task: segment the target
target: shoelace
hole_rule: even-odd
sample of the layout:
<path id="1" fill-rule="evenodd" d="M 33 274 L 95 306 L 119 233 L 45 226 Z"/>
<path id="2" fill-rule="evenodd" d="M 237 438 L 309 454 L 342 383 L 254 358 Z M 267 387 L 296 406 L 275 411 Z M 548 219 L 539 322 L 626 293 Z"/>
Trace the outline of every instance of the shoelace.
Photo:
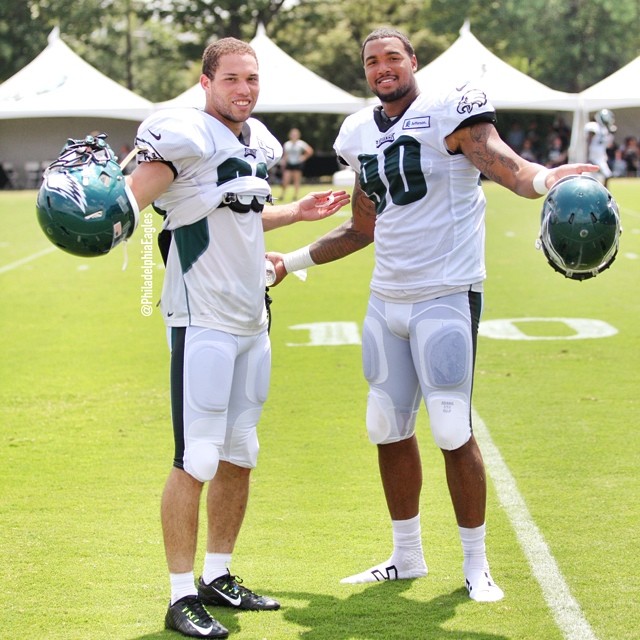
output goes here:
<path id="1" fill-rule="evenodd" d="M 256 598 L 259 597 L 250 590 L 242 586 L 241 585 L 243 581 L 239 576 L 229 575 L 228 577 L 228 581 L 222 588 L 222 590 L 231 592 L 235 594 L 237 593 L 242 597 Z"/>
<path id="2" fill-rule="evenodd" d="M 196 615 L 198 620 L 205 622 L 209 622 L 211 618 L 199 599 L 195 597 L 191 598 L 185 599 L 183 609 L 185 608 L 189 609 L 192 613 Z"/>

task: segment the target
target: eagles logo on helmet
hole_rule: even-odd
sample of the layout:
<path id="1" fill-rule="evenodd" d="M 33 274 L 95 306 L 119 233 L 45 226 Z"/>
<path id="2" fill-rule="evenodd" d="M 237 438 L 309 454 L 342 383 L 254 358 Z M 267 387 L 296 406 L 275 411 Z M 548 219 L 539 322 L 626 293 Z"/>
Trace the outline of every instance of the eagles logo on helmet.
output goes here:
<path id="1" fill-rule="evenodd" d="M 105 140 L 106 133 L 98 136 L 88 136 L 83 140 L 68 139 L 57 160 L 46 169 L 37 198 L 36 206 L 38 221 L 45 234 L 53 244 L 73 255 L 88 257 L 103 255 L 131 236 L 137 225 L 139 213 L 135 198 L 126 183 L 121 169 L 112 150 Z"/>
<path id="2" fill-rule="evenodd" d="M 565 277 L 576 280 L 583 280 L 594 277 L 610 266 L 617 254 L 621 229 L 618 207 L 611 193 L 595 178 L 586 174 L 564 177 L 554 185 L 546 196 L 542 210 L 540 235 L 536 245 L 538 249 L 542 248 L 551 266 Z"/>

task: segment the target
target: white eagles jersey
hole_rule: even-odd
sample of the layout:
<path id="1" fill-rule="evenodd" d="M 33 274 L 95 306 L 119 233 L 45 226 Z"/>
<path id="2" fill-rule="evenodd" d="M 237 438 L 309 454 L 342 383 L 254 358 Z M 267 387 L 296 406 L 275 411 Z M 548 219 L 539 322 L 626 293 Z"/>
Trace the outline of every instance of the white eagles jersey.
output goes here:
<path id="1" fill-rule="evenodd" d="M 608 160 L 607 149 L 614 143 L 614 136 L 609 131 L 606 126 L 601 125 L 596 122 L 589 122 L 585 127 L 585 132 L 588 134 L 592 132 L 593 136 L 589 142 L 587 154 L 588 161 L 599 166 L 601 171 L 607 178 L 613 174 L 608 166 Z"/>
<path id="2" fill-rule="evenodd" d="M 267 320 L 264 301 L 265 281 L 264 238 L 260 211 L 238 212 L 223 204 L 226 193 L 263 199 L 272 192 L 266 178 L 268 170 L 278 162 L 282 154 L 282 146 L 260 121 L 250 118 L 243 127 L 243 144 L 230 129 L 215 118 L 198 109 L 166 109 L 154 113 L 140 125 L 137 136 L 138 162 L 163 161 L 174 171 L 175 179 L 165 193 L 153 203 L 155 209 L 166 215 L 164 228 L 172 231 L 161 302 L 161 310 L 167 326 L 201 326 L 240 335 L 254 335 L 267 328 Z"/>
<path id="3" fill-rule="evenodd" d="M 480 183 L 480 172 L 463 154 L 450 154 L 446 147 L 445 138 L 466 123 L 481 121 L 495 122 L 495 113 L 484 92 L 467 83 L 444 96 L 419 95 L 403 114 L 392 121 L 379 112 L 380 107 L 368 107 L 346 118 L 334 145 L 335 152 L 359 174 L 361 187 L 376 204 L 375 251 L 376 259 L 370 289 L 384 299 L 416 301 L 482 282 L 486 276 L 484 258 L 484 224 L 485 198 Z"/>

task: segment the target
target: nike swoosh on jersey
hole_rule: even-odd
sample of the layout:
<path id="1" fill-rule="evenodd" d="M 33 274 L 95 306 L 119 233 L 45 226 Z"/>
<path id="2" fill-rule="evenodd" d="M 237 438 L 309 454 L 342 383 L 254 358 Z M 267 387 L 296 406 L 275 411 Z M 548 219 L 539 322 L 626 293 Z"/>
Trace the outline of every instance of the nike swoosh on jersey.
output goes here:
<path id="1" fill-rule="evenodd" d="M 239 606 L 241 603 L 241 596 L 239 595 L 235 597 L 230 596 L 224 593 L 216 588 L 212 586 L 211 588 L 218 594 L 224 598 L 231 604 L 234 606 Z"/>
<path id="2" fill-rule="evenodd" d="M 160 140 L 162 136 L 160 135 L 162 134 L 157 134 L 150 130 L 149 129 L 149 133 L 157 140 Z"/>

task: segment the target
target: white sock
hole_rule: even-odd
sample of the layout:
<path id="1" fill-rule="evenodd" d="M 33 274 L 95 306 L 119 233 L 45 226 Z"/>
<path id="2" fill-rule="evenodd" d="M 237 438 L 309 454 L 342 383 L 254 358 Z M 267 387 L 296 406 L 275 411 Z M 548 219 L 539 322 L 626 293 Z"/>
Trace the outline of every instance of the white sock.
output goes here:
<path id="1" fill-rule="evenodd" d="M 195 586 L 193 571 L 189 572 L 176 574 L 177 573 L 170 573 L 171 599 L 170 603 L 172 605 L 177 601 L 186 596 L 193 595 L 197 595 L 197 590 Z"/>
<path id="2" fill-rule="evenodd" d="M 202 579 L 205 584 L 209 584 L 215 579 L 229 572 L 229 567 L 231 563 L 232 554 L 228 553 L 206 553 L 205 555 Z"/>
<path id="3" fill-rule="evenodd" d="M 485 540 L 486 536 L 486 525 L 484 522 L 481 526 L 473 528 L 458 527 L 463 550 L 463 569 L 466 585 L 470 598 L 477 601 L 488 602 L 500 600 L 504 597 L 504 593 L 493 581 L 486 556 Z"/>
<path id="4" fill-rule="evenodd" d="M 417 578 L 427 575 L 428 570 L 424 560 L 421 535 L 420 514 L 412 518 L 405 520 L 392 520 L 392 525 L 394 549 L 391 557 L 388 561 L 375 566 L 361 573 L 350 576 L 341 580 L 342 583 L 365 583 L 388 580 Z"/>
<path id="5" fill-rule="evenodd" d="M 484 522 L 481 526 L 473 528 L 458 527 L 462 546 L 464 560 L 463 563 L 463 570 L 466 576 L 469 571 L 482 571 L 489 568 L 486 556 L 485 537 L 486 539 L 486 525 Z"/>
<path id="6" fill-rule="evenodd" d="M 421 531 L 420 516 L 419 514 L 413 518 L 406 520 L 400 520 L 392 521 L 392 527 L 394 550 L 390 560 L 394 564 L 401 570 L 413 568 L 424 565 L 424 557 L 423 553 Z"/>

